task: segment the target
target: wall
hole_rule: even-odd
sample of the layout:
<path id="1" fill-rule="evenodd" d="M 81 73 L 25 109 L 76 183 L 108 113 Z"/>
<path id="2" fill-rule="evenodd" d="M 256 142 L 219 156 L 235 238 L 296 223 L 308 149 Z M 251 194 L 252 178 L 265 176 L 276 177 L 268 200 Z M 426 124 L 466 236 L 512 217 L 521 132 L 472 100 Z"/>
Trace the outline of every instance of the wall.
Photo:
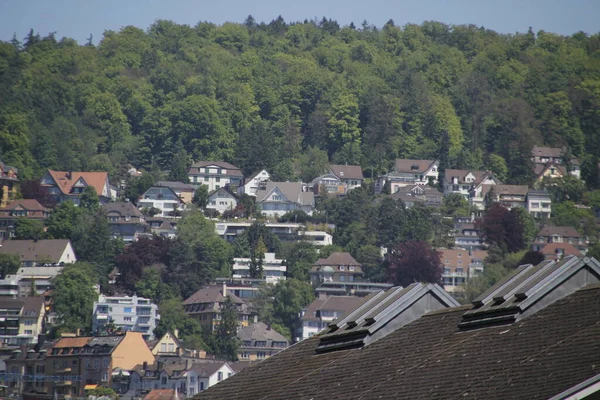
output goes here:
<path id="1" fill-rule="evenodd" d="M 127 332 L 125 337 L 113 352 L 112 355 L 112 369 L 116 368 L 131 369 L 138 364 L 142 364 L 147 361 L 150 364 L 154 362 L 154 356 L 146 344 L 140 332 Z"/>

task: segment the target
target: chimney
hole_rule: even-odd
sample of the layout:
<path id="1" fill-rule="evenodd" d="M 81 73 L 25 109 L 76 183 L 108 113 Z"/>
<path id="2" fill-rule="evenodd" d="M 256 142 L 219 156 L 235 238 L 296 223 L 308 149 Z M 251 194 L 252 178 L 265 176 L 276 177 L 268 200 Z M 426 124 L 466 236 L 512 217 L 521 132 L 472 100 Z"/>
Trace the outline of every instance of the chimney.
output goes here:
<path id="1" fill-rule="evenodd" d="M 148 366 L 148 364 L 145 360 L 143 363 L 143 370 L 146 371 Z"/>
<path id="2" fill-rule="evenodd" d="M 164 366 L 164 362 L 162 361 L 158 361 L 157 366 L 157 372 L 159 375 L 162 370 L 163 370 Z"/>
<path id="3" fill-rule="evenodd" d="M 188 358 L 187 360 L 186 358 L 186 369 L 188 370 L 192 368 L 193 366 L 193 360 Z"/>
<path id="4" fill-rule="evenodd" d="M 173 335 L 176 337 L 174 338 L 179 338 L 179 331 L 176 327 L 173 332 Z"/>
<path id="5" fill-rule="evenodd" d="M 227 287 L 225 281 L 222 285 L 222 291 L 221 291 L 223 296 L 226 296 L 227 294 Z"/>
<path id="6" fill-rule="evenodd" d="M 66 174 L 67 179 L 71 180 L 72 178 L 72 171 L 68 171 Z"/>

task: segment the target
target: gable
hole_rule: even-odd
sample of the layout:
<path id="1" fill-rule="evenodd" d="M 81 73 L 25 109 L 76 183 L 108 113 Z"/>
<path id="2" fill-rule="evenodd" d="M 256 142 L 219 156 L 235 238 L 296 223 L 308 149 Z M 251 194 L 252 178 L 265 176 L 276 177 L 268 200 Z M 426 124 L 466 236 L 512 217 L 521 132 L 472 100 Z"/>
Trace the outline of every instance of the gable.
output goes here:
<path id="1" fill-rule="evenodd" d="M 42 185 L 51 185 L 56 186 L 57 184 L 53 177 L 52 176 L 49 172 L 46 172 L 40 181 Z"/>
<path id="2" fill-rule="evenodd" d="M 88 186 L 83 177 L 80 177 L 75 183 L 73 186 L 73 187 L 84 188 Z"/>
<path id="3" fill-rule="evenodd" d="M 284 202 L 290 202 L 290 201 L 285 195 L 279 188 L 280 187 L 275 187 L 266 197 L 263 201 Z"/>

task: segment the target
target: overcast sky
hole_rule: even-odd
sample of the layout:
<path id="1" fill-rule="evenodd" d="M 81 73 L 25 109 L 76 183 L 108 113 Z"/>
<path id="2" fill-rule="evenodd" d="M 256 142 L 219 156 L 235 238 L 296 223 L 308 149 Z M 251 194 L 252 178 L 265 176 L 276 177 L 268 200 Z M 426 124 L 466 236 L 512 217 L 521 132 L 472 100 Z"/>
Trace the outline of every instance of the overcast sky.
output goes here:
<path id="1" fill-rule="evenodd" d="M 118 30 L 127 24 L 145 29 L 157 19 L 168 19 L 183 24 L 195 25 L 199 21 L 208 21 L 220 24 L 227 21 L 242 22 L 250 13 L 258 21 L 268 22 L 280 15 L 287 21 L 298 21 L 326 16 L 336 20 L 343 26 L 353 22 L 358 25 L 365 20 L 380 27 L 391 18 L 398 25 L 434 20 L 450 24 L 474 24 L 504 33 L 525 32 L 531 26 L 536 32 L 540 30 L 568 35 L 580 31 L 595 33 L 600 32 L 600 0 L 369 0 L 365 1 L 349 0 L 302 0 L 298 1 L 274 0 L 162 0 L 0 0 L 0 40 L 10 40 L 15 33 L 21 40 L 31 28 L 43 36 L 56 31 L 58 39 L 64 36 L 73 38 L 82 43 L 92 34 L 97 44 L 105 30 Z"/>

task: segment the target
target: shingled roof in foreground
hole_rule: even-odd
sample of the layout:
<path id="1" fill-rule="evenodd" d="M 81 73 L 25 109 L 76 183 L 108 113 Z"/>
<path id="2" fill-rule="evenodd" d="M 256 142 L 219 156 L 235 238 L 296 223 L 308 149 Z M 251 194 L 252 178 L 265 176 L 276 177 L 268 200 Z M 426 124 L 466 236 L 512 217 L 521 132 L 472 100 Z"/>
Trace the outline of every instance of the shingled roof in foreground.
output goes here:
<path id="1" fill-rule="evenodd" d="M 196 399 L 484 399 L 563 399 L 586 388 L 591 391 L 600 380 L 600 279 L 598 262 L 584 257 L 565 261 L 559 269 L 551 263 L 522 269 L 480 299 L 479 304 L 485 305 L 489 301 L 499 302 L 500 296 L 508 299 L 512 311 L 519 307 L 511 293 L 531 293 L 524 301 L 540 298 L 540 309 L 533 313 L 534 304 L 526 306 L 515 322 L 467 330 L 459 329 L 465 314 L 474 306 L 468 305 L 432 311 L 395 330 L 386 336 L 363 347 L 318 353 L 317 348 L 322 340 L 321 335 L 303 341 L 199 394 Z M 553 296 L 558 300 L 542 304 Z"/>

